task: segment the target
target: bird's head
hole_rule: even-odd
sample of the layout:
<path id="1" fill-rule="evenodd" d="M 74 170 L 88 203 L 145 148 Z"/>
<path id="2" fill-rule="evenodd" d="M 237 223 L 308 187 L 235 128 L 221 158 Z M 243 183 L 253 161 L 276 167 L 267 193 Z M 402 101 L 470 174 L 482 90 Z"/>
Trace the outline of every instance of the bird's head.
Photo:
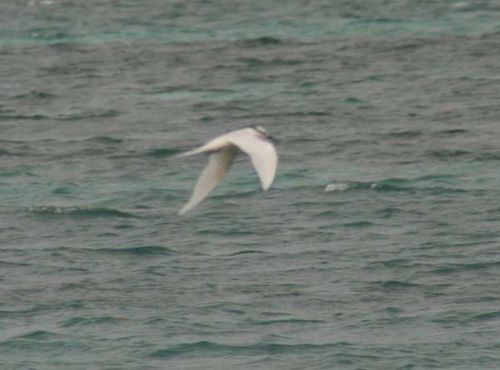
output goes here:
<path id="1" fill-rule="evenodd" d="M 268 133 L 262 126 L 251 126 L 256 132 L 266 139 L 276 144 L 278 143 L 278 140 L 273 137 L 270 135 Z"/>

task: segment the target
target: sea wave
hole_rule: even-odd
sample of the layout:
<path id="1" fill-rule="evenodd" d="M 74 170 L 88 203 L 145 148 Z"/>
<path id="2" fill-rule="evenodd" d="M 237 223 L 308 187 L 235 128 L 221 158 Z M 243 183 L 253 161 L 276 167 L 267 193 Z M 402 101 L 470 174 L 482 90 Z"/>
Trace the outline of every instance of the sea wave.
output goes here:
<path id="1" fill-rule="evenodd" d="M 36 215 L 47 216 L 69 216 L 87 218 L 107 217 L 124 218 L 138 218 L 138 216 L 131 213 L 112 208 L 100 207 L 72 206 L 38 206 L 34 207 L 30 207 L 25 210 L 28 212 Z"/>
<path id="2" fill-rule="evenodd" d="M 91 137 L 86 139 L 85 141 L 89 142 L 93 142 L 101 144 L 119 144 L 123 143 L 123 139 L 118 138 L 109 136 L 93 136 Z"/>
<path id="3" fill-rule="evenodd" d="M 147 154 L 146 155 L 151 157 L 160 158 L 168 157 L 172 156 L 181 152 L 180 150 L 172 148 L 154 148 L 145 153 Z"/>
<path id="4" fill-rule="evenodd" d="M 106 316 L 98 316 L 94 317 L 74 317 L 66 320 L 60 325 L 63 327 L 76 327 L 97 325 L 116 324 L 120 324 L 127 319 L 122 317 Z"/>
<path id="5" fill-rule="evenodd" d="M 140 246 L 117 248 L 106 248 L 92 249 L 94 251 L 113 254 L 134 255 L 146 256 L 169 255 L 174 255 L 180 253 L 172 249 L 164 246 L 152 245 L 143 245 L 145 246 Z"/>
<path id="6" fill-rule="evenodd" d="M 200 341 L 191 343 L 184 343 L 172 346 L 168 348 L 156 350 L 150 353 L 151 357 L 167 358 L 179 355 L 184 355 L 190 353 L 206 352 L 215 353 L 227 353 L 233 355 L 238 354 L 245 355 L 259 355 L 257 354 L 275 355 L 300 352 L 308 352 L 323 351 L 327 349 L 341 348 L 348 347 L 350 344 L 346 342 L 315 344 L 292 344 L 270 343 L 258 343 L 246 345 L 241 345 L 223 344 L 210 341 Z"/>
<path id="7" fill-rule="evenodd" d="M 372 182 L 353 181 L 343 182 L 334 182 L 327 184 L 323 191 L 328 192 L 342 192 L 358 190 L 368 190 L 382 192 L 407 192 L 411 193 L 415 192 L 436 193 L 447 193 L 466 192 L 467 190 L 459 187 L 453 186 L 454 180 L 453 176 L 446 176 L 441 175 L 437 176 L 425 176 L 413 179 L 395 178 L 390 178 Z"/>

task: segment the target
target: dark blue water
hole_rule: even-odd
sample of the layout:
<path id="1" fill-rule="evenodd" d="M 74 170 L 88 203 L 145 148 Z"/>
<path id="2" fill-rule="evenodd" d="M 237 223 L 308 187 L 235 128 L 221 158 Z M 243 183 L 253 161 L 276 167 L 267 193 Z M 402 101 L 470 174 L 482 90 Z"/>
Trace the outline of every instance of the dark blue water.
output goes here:
<path id="1" fill-rule="evenodd" d="M 29 0 L 0 3 L 0 369 L 431 369 L 500 369 L 500 107 L 500 4 L 495 1 L 189 1 L 97 1 Z M 175 154 L 192 148 L 217 135 L 250 124 L 261 125 L 280 140 L 278 174 L 272 189 L 262 193 L 250 163 L 242 156 L 216 190 L 186 218 L 178 216 L 207 160 L 203 157 L 175 158 Z"/>

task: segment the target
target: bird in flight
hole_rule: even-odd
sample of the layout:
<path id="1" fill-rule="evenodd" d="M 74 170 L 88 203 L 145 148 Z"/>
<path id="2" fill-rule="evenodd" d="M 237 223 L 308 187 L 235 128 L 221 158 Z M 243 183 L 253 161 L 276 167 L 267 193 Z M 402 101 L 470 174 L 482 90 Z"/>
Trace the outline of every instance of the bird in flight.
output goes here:
<path id="1" fill-rule="evenodd" d="M 192 209 L 202 201 L 216 186 L 229 169 L 234 160 L 240 151 L 246 153 L 250 158 L 251 162 L 259 177 L 263 191 L 267 190 L 271 185 L 275 176 L 278 159 L 274 144 L 276 140 L 268 134 L 264 128 L 259 126 L 251 126 L 226 133 L 211 140 L 204 145 L 196 149 L 180 154 L 180 156 L 186 156 L 204 153 L 209 153 L 209 162 L 201 174 L 196 184 L 190 199 L 179 212 L 181 216 Z"/>

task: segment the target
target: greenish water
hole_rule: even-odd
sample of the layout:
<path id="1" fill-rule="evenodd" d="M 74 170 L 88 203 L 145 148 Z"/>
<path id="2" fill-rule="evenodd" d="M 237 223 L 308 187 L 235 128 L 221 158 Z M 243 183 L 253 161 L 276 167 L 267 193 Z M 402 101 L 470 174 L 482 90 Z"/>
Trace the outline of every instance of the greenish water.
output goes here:
<path id="1" fill-rule="evenodd" d="M 254 1 L 39 1 L 2 1 L 0 11 L 0 369 L 148 369 L 500 369 L 500 172 L 498 85 L 500 73 L 500 5 L 495 1 Z M 176 215 L 188 197 L 207 158 L 173 158 L 177 154 L 224 132 L 251 124 L 261 125 L 280 140 L 278 175 L 270 191 L 263 193 L 251 166 L 243 156 L 216 190 L 187 218 Z"/>

